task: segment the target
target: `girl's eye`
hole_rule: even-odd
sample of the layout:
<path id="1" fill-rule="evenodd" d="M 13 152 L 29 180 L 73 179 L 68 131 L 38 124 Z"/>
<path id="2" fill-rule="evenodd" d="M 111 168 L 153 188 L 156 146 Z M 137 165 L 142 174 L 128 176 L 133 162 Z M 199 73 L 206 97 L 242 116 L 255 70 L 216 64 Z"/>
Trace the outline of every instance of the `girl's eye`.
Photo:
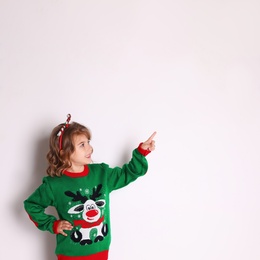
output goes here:
<path id="1" fill-rule="evenodd" d="M 90 143 L 90 140 L 86 140 L 88 141 L 85 141 L 79 144 L 81 145 L 78 146 L 82 147 L 86 147 L 85 146 Z"/>

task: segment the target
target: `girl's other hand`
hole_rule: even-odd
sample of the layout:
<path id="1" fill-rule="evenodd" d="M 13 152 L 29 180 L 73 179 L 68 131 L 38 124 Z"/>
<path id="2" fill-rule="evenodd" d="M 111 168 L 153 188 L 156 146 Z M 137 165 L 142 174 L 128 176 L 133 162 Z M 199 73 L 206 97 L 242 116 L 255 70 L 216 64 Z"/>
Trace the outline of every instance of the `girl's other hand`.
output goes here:
<path id="1" fill-rule="evenodd" d="M 67 236 L 67 234 L 63 231 L 66 230 L 72 230 L 73 227 L 70 222 L 69 222 L 65 220 L 60 220 L 62 221 L 59 221 L 57 228 L 57 233 L 62 234 L 62 235 Z"/>

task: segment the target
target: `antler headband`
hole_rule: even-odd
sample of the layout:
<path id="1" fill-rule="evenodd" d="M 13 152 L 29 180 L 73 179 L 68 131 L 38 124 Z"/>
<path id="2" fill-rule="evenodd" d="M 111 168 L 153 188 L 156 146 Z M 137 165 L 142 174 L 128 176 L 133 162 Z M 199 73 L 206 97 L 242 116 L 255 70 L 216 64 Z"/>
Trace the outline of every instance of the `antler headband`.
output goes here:
<path id="1" fill-rule="evenodd" d="M 62 140 L 63 134 L 65 129 L 69 127 L 69 123 L 71 118 L 71 116 L 69 113 L 67 116 L 67 119 L 65 123 L 61 128 L 57 135 L 58 137 L 59 135 L 59 147 L 61 151 L 62 149 Z"/>

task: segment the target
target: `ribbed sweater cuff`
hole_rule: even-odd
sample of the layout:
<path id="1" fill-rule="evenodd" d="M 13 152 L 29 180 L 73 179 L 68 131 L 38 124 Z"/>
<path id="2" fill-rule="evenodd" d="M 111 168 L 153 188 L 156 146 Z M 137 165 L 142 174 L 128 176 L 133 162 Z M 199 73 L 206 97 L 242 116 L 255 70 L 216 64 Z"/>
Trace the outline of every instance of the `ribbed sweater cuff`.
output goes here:
<path id="1" fill-rule="evenodd" d="M 53 230 L 54 234 L 58 234 L 58 225 L 60 221 L 61 220 L 56 220 L 53 224 Z"/>
<path id="2" fill-rule="evenodd" d="M 146 150 L 142 148 L 141 149 L 141 145 L 144 143 L 140 143 L 137 149 L 138 149 L 139 152 L 144 156 L 148 155 L 151 151 L 150 150 Z"/>

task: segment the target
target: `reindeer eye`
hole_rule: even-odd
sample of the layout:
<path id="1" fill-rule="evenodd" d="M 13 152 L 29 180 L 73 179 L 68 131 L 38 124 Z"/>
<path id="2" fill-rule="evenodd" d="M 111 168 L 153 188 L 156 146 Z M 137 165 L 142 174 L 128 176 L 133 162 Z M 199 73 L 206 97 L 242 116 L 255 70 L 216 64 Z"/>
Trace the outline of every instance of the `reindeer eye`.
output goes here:
<path id="1" fill-rule="evenodd" d="M 95 205 L 94 204 L 90 204 L 92 205 L 88 205 L 87 208 L 86 206 L 87 210 L 91 210 L 95 209 Z"/>

